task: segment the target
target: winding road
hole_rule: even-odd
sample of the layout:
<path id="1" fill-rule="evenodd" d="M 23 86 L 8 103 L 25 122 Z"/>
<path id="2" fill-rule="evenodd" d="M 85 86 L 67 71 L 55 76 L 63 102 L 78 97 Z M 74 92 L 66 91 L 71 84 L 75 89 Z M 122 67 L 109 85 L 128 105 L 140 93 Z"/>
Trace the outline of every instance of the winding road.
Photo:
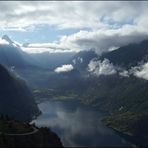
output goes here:
<path id="1" fill-rule="evenodd" d="M 35 134 L 40 130 L 34 127 L 32 128 L 35 129 L 31 132 L 24 133 L 20 134 L 15 134 L 3 133 L 5 135 L 12 136 L 26 136 L 30 135 Z M 3 132 L 0 132 L 1 135 L 2 133 Z"/>

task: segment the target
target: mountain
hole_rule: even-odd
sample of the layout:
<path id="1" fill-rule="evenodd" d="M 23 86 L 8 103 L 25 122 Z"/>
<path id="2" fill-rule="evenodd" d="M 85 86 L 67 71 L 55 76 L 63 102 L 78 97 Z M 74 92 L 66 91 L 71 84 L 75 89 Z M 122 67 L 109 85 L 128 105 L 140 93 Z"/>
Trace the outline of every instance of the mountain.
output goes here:
<path id="1" fill-rule="evenodd" d="M 109 61 L 115 65 L 122 66 L 120 67 L 130 68 L 132 66 L 136 66 L 138 62 L 141 62 L 142 60 L 147 61 L 148 59 L 148 40 L 145 40 L 139 43 L 133 43 L 126 46 L 121 47 L 113 51 L 112 51 L 105 53 L 98 58 L 101 60 L 106 59 L 104 58 L 111 60 Z"/>
<path id="2" fill-rule="evenodd" d="M 121 47 L 115 50 L 109 52 L 105 52 L 100 55 L 97 55 L 94 50 L 86 51 L 82 51 L 74 55 L 70 62 L 74 67 L 80 71 L 86 71 L 88 67 L 89 62 L 93 59 L 95 58 L 95 59 L 103 61 L 105 59 L 107 59 L 116 66 L 120 66 L 120 67 L 129 69 L 130 68 L 133 66 L 135 66 L 139 63 L 138 62 L 144 61 L 142 62 L 148 61 L 148 40 L 145 40 L 139 43 L 132 43 L 128 45 L 124 46 Z"/>
<path id="3" fill-rule="evenodd" d="M 123 46 L 115 50 L 107 52 L 102 53 L 101 55 L 97 55 L 95 51 L 91 50 L 87 51 L 83 51 L 79 52 L 73 56 L 69 63 L 73 65 L 77 70 L 85 72 L 87 71 L 88 65 L 91 60 L 94 59 L 102 61 L 105 59 L 107 59 L 116 66 L 118 66 L 122 68 L 126 68 L 128 69 L 132 67 L 133 66 L 137 66 L 138 63 L 142 61 L 144 62 L 148 61 L 148 40 L 145 40 L 139 43 L 132 43 L 128 45 L 124 46 Z"/>
<path id="4" fill-rule="evenodd" d="M 20 49 L 12 44 L 0 44 L 0 64 L 2 64 L 9 67 L 13 66 L 18 67 L 25 67 L 26 65 L 26 63 L 21 54 L 21 53 Z"/>
<path id="5" fill-rule="evenodd" d="M 4 35 L 3 34 L 2 39 L 6 41 L 10 44 L 11 44 L 15 43 L 8 37 L 10 36 Z"/>
<path id="6" fill-rule="evenodd" d="M 70 65 L 71 63 L 74 67 L 75 68 L 81 72 L 84 71 L 82 72 L 86 71 L 87 68 L 90 61 L 91 60 L 94 58 L 96 58 L 99 56 L 94 52 L 96 51 L 90 50 L 88 51 L 81 51 L 74 55 L 70 61 Z"/>
<path id="7" fill-rule="evenodd" d="M 38 65 L 40 67 L 44 68 L 53 69 L 68 62 L 75 54 L 75 52 L 58 52 L 60 53 L 56 52 L 58 53 L 54 52 L 56 53 L 42 52 L 44 53 L 35 53 L 29 54 L 31 58 L 35 61 L 36 61 L 36 65 Z"/>
<path id="8" fill-rule="evenodd" d="M 23 51 L 19 45 L 18 45 L 13 41 L 6 35 L 5 35 L 1 38 L 7 42 L 9 43 L 7 44 L 0 44 L 0 64 L 1 64 L 13 71 L 13 72 L 23 78 L 27 83 L 28 84 L 32 86 L 46 86 L 46 81 L 49 77 L 49 70 L 51 71 L 58 66 L 61 65 L 69 60 L 75 53 L 64 52 L 62 53 L 48 53 L 50 52 L 38 53 L 30 54 Z M 42 81 L 45 79 L 45 82 Z"/>
<path id="9" fill-rule="evenodd" d="M 88 70 L 88 65 L 92 59 L 102 61 L 107 58 L 113 65 L 113 66 L 127 69 L 127 70 L 134 66 L 137 66 L 140 61 L 148 62 L 148 39 L 139 43 L 133 43 L 119 48 L 113 51 L 108 52 L 101 55 L 97 55 L 93 50 L 87 51 L 82 51 L 76 54 L 72 53 L 62 53 L 64 54 L 59 53 L 49 54 L 50 53 L 32 54 L 29 55 L 21 52 L 21 59 L 16 62 L 15 65 L 20 62 L 22 58 L 27 64 L 32 62 L 32 66 L 26 66 L 26 68 L 20 68 L 16 71 L 24 78 L 28 81 L 28 84 L 32 87 L 37 89 L 36 92 L 42 92 L 35 95 L 42 96 L 49 96 L 48 98 L 61 98 L 68 99 L 70 98 L 77 99 L 86 104 L 100 110 L 109 112 L 110 116 L 105 119 L 105 123 L 110 126 L 124 132 L 125 131 L 128 133 L 135 135 L 139 135 L 142 137 L 146 137 L 148 136 L 145 131 L 148 131 L 147 123 L 148 111 L 148 92 L 147 94 L 148 86 L 148 81 L 144 79 L 139 78 L 133 75 L 126 76 L 121 76 L 118 72 L 111 74 L 95 76 L 91 74 Z M 15 99 L 14 95 L 20 95 L 16 93 L 12 94 L 17 90 L 22 89 L 22 94 L 29 94 L 25 86 L 25 91 L 21 86 L 21 82 L 13 78 L 13 82 L 10 75 L 11 85 L 2 86 L 2 84 L 9 84 L 8 79 L 2 79 L 6 82 L 1 83 L 1 88 L 11 92 L 5 95 L 7 99 L 10 93 Z M 54 69 L 65 64 L 71 64 L 75 69 L 71 71 L 66 73 L 58 73 L 54 72 Z M 16 114 L 17 111 L 14 111 L 15 103 L 10 100 L 5 99 L 6 104 L 11 101 L 12 107 L 8 108 L 8 106 L 3 107 L 2 105 L 0 108 L 1 110 L 7 108 L 6 110 L 10 111 Z M 22 100 L 20 103 L 21 108 L 23 108 L 21 103 L 25 98 L 29 97 L 21 94 Z M 8 63 L 6 56 L 2 56 L 0 59 Z M 15 57 L 13 60 L 10 53 L 8 60 L 12 59 L 12 64 L 15 60 Z M 28 111 L 32 112 L 27 109 L 28 105 L 23 113 Z M 9 41 L 9 43 L 11 42 L 6 36 L 4 39 Z M 5 55 L 2 49 L 0 55 Z M 17 110 L 21 109 L 17 105 Z M 42 87 L 43 91 L 38 90 Z M 15 88 L 14 90 L 8 87 Z M 30 102 L 29 99 L 25 102 Z M 104 70 L 106 67 L 103 65 Z M 19 88 L 17 87 L 19 84 Z M 4 98 L 3 96 L 0 98 Z"/>
<path id="10" fill-rule="evenodd" d="M 7 44 L 0 44 L 0 64 L 4 65 L 5 66 L 10 68 L 13 67 L 20 69 L 27 68 L 31 66 L 32 67 L 37 67 L 36 61 L 27 53 L 22 50 L 20 46 L 10 39 L 9 36 L 5 35 L 1 38 L 6 41 Z"/>
<path id="11" fill-rule="evenodd" d="M 30 120 L 39 113 L 38 107 L 37 106 L 35 102 L 32 94 L 26 85 L 24 81 L 11 75 L 4 67 L 0 65 L 0 104 L 0 114 L 2 114 L 7 115 L 16 119 L 26 121 Z"/>
<path id="12" fill-rule="evenodd" d="M 22 50 L 20 46 L 9 38 L 9 36 L 5 35 L 1 38 L 6 41 L 7 44 L 0 44 L 0 64 L 4 65 L 5 66 L 10 68 L 13 67 L 16 69 L 22 69 L 30 67 L 38 67 L 36 63 L 37 63 L 30 55 Z"/>

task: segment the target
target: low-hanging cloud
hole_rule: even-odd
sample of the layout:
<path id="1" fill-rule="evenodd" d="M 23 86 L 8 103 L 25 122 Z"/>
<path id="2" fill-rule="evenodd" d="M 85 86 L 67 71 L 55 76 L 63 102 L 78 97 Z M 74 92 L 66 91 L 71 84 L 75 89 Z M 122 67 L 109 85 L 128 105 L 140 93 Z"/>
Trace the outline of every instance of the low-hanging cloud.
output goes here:
<path id="1" fill-rule="evenodd" d="M 88 65 L 88 71 L 92 74 L 96 76 L 105 75 L 110 75 L 118 73 L 117 72 L 113 64 L 111 63 L 110 62 L 108 59 L 104 59 L 103 61 L 97 60 L 99 61 L 95 60 L 91 60 L 89 64 Z"/>
<path id="2" fill-rule="evenodd" d="M 148 35 L 147 32 L 141 32 L 139 29 L 139 31 L 133 27 L 129 26 L 125 28 L 116 29 L 116 30 L 112 29 L 93 31 L 86 31 L 82 30 L 78 32 L 71 35 L 63 36 L 62 36 L 60 40 L 55 43 L 39 43 L 29 44 L 27 48 L 23 48 L 25 51 L 30 52 L 49 51 L 54 50 L 52 51 L 60 50 L 64 52 L 67 51 L 72 52 L 70 51 L 77 52 L 91 49 L 95 49 L 95 51 L 99 54 L 101 54 L 103 52 L 109 51 L 114 48 L 118 48 L 119 47 L 124 46 L 130 43 L 136 43 L 146 39 L 148 39 Z"/>
<path id="3" fill-rule="evenodd" d="M 67 49 L 72 49 L 76 51 L 84 50 L 95 49 L 97 53 L 102 54 L 100 53 L 105 52 L 115 47 L 117 48 L 134 42 L 139 42 L 145 39 L 148 39 L 148 35 L 146 32 L 142 32 L 135 29 L 134 27 L 129 26 L 125 28 L 116 29 L 116 30 L 112 29 L 93 31 L 81 31 L 77 33 L 67 36 L 62 37 L 58 45 L 59 47 Z"/>
<path id="4" fill-rule="evenodd" d="M 124 71 L 120 71 L 119 74 L 120 76 L 125 77 L 129 77 L 130 75 L 128 70 L 122 70 Z"/>
<path id="5" fill-rule="evenodd" d="M 127 70 L 120 68 L 119 67 L 120 71 L 118 73 L 120 76 L 125 77 L 129 77 L 133 75 L 133 76 L 147 80 L 148 80 L 148 62 L 145 62 L 145 64 L 142 60 L 141 62 L 139 62 L 138 61 L 137 66 L 132 67 Z"/>
<path id="6" fill-rule="evenodd" d="M 132 68 L 131 70 L 134 76 L 147 80 L 148 80 L 148 62 L 144 63 L 143 65 L 137 66 Z"/>
<path id="7" fill-rule="evenodd" d="M 148 62 L 144 63 L 143 62 L 143 61 L 137 63 L 137 66 L 132 67 L 128 69 L 124 69 L 120 67 L 121 66 L 115 67 L 108 59 L 104 59 L 103 61 L 95 59 L 92 59 L 88 65 L 88 71 L 92 74 L 96 76 L 105 75 L 109 75 L 118 74 L 120 76 L 130 78 L 128 77 L 133 76 L 147 80 L 148 80 Z"/>
<path id="8" fill-rule="evenodd" d="M 60 66 L 62 67 L 57 67 L 54 71 L 57 73 L 68 72 L 73 70 L 74 69 L 73 65 L 69 64 L 65 64 L 65 65 Z"/>

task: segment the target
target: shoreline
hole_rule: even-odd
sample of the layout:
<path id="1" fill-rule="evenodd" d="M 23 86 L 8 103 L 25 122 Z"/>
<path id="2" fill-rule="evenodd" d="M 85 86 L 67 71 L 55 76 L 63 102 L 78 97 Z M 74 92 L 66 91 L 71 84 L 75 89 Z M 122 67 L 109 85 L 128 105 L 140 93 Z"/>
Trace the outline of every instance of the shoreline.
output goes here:
<path id="1" fill-rule="evenodd" d="M 121 137 L 127 141 L 132 145 L 135 147 L 142 146 L 148 146 L 148 139 L 135 136 L 131 133 L 129 132 L 124 132 L 120 129 L 112 126 L 105 123 L 106 122 L 102 120 L 109 115 L 109 114 L 110 113 L 106 114 L 106 112 L 104 112 L 106 115 L 103 116 L 101 120 L 101 121 L 105 126 L 110 128 L 114 131 Z M 38 105 L 42 103 L 51 102 L 69 102 L 73 101 L 76 102 L 74 101 L 78 102 L 87 107 L 90 107 L 86 104 L 82 104 L 84 103 L 79 100 L 63 100 L 65 101 L 61 100 L 52 100 L 54 99 L 50 100 L 46 101 L 48 100 L 44 101 L 43 101 L 39 103 L 38 104 Z M 41 111 L 40 116 L 42 113 Z M 92 109 L 94 108 L 92 107 L 91 107 Z M 37 115 L 36 118 L 38 117 Z M 99 109 L 98 111 L 100 111 Z M 103 112 L 102 110 L 101 112 Z"/>
<path id="2" fill-rule="evenodd" d="M 124 132 L 118 128 L 107 125 L 102 121 L 107 127 L 111 129 L 115 132 L 121 137 L 122 137 L 127 141 L 131 143 L 134 147 L 148 147 L 148 139 L 144 137 L 139 136 L 141 135 L 137 136 L 132 134 L 133 133 L 128 132 Z"/>

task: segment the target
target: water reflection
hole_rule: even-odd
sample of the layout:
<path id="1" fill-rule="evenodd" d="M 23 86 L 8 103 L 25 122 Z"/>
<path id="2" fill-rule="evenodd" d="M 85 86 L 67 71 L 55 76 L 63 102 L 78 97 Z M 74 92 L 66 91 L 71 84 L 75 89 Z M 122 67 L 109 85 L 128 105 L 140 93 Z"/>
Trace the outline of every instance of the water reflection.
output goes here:
<path id="1" fill-rule="evenodd" d="M 121 147 L 130 146 L 130 144 L 119 136 L 112 130 L 103 125 L 100 120 L 103 115 L 104 117 L 104 114 L 97 111 L 95 111 L 87 107 L 83 106 L 76 102 L 45 102 L 38 105 L 43 114 L 38 117 L 34 122 L 35 122 L 37 126 L 44 126 L 49 127 L 58 134 L 62 141 L 65 147 L 66 146 L 98 146 L 103 147 L 112 146 Z"/>

